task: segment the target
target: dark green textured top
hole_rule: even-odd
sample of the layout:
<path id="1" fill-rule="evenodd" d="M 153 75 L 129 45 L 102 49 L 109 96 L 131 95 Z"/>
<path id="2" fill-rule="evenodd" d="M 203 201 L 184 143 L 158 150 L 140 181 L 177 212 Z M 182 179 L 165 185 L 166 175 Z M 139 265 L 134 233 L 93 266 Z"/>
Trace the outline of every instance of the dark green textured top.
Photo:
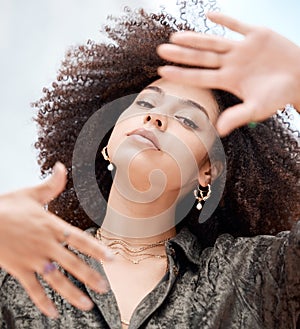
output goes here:
<path id="1" fill-rule="evenodd" d="M 300 328 L 298 319 L 300 312 L 300 222 L 289 232 L 283 232 L 275 236 L 259 236 L 252 238 L 234 238 L 228 234 L 221 235 L 212 248 L 202 249 L 195 236 L 187 229 L 182 229 L 177 236 L 166 244 L 169 266 L 169 271 L 153 291 L 144 298 L 135 310 L 130 322 L 129 328 L 173 328 L 182 329 L 191 328 L 214 329 L 220 328 L 233 329 L 281 329 Z M 32 303 L 16 280 L 3 271 L 0 274 L 0 329 L 24 329 L 59 328 L 63 329 L 96 328 L 121 328 L 120 316 L 115 297 L 111 290 L 101 296 L 72 278 L 76 285 L 88 294 L 94 302 L 94 308 L 86 313 L 73 307 L 45 285 L 48 294 L 53 298 L 60 313 L 59 319 L 52 320 L 41 314 Z M 103 273 L 103 268 L 99 262 L 86 256 L 82 256 L 91 266 Z"/>

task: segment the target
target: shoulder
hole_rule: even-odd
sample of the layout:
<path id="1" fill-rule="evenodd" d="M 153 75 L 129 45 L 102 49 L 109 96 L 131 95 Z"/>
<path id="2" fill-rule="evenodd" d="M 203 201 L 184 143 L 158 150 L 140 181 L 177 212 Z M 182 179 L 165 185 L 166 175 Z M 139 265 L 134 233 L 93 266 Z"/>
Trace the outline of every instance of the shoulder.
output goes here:
<path id="1" fill-rule="evenodd" d="M 278 251 L 290 248 L 294 249 L 300 246 L 300 221 L 295 223 L 290 231 L 283 231 L 275 235 L 259 235 L 252 237 L 239 237 L 235 238 L 229 234 L 224 234 L 218 237 L 214 245 L 214 250 L 223 254 L 226 255 L 242 254 L 243 255 L 251 253 L 261 253 L 271 251 Z"/>
<path id="2" fill-rule="evenodd" d="M 288 275 L 289 268 L 294 268 L 300 261 L 300 222 L 296 222 L 291 230 L 281 232 L 276 235 L 260 235 L 252 237 L 239 237 L 235 238 L 229 234 L 224 234 L 218 237 L 213 247 L 203 250 L 201 257 L 203 262 L 210 262 L 213 260 L 221 264 L 223 269 L 227 268 L 230 272 L 234 271 L 237 276 L 239 272 L 243 273 L 247 272 L 253 275 L 267 275 L 278 280 L 282 280 L 284 276 Z"/>
<path id="3" fill-rule="evenodd" d="M 229 234 L 224 234 L 218 237 L 214 245 L 214 250 L 225 255 L 232 255 L 239 254 L 243 255 L 255 253 L 261 253 L 266 251 L 270 249 L 277 249 L 283 247 L 288 242 L 290 235 L 291 231 L 285 231 L 275 235 L 259 235 L 252 237 L 239 237 L 235 238 Z"/>
<path id="4" fill-rule="evenodd" d="M 237 272 L 242 269 L 249 269 L 253 274 L 255 273 L 269 271 L 280 271 L 280 268 L 284 262 L 284 258 L 291 236 L 291 231 L 284 231 L 274 236 L 272 235 L 260 235 L 252 237 L 238 237 L 236 238 L 229 234 L 223 234 L 219 236 L 213 246 L 205 249 L 201 252 L 200 259 L 201 264 L 216 263 L 224 270 L 226 269 L 230 272 L 235 271 Z"/>

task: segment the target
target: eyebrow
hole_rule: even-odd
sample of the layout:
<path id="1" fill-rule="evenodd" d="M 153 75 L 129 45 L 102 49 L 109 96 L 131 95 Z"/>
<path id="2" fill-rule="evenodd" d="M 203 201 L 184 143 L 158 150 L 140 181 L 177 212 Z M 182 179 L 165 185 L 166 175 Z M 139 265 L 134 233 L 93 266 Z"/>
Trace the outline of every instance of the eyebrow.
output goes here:
<path id="1" fill-rule="evenodd" d="M 194 101 L 187 99 L 180 99 L 180 103 L 181 103 L 184 105 L 190 106 L 196 108 L 200 110 L 209 118 L 208 112 L 206 110 L 203 106 Z M 160 87 L 154 86 L 148 86 L 143 89 L 145 90 L 151 90 L 156 92 L 162 95 L 165 95 L 165 93 Z"/>

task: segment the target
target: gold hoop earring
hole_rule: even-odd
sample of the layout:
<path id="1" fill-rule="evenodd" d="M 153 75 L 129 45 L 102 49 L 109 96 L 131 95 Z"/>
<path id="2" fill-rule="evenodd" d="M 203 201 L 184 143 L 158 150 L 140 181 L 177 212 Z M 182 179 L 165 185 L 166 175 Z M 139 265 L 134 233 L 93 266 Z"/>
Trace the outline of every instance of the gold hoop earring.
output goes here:
<path id="1" fill-rule="evenodd" d="M 106 161 L 109 161 L 109 166 L 108 164 L 107 168 L 109 171 L 113 171 L 114 170 L 114 166 L 111 161 L 107 151 L 107 146 L 106 146 L 102 149 L 101 153 L 103 157 Z"/>
<path id="2" fill-rule="evenodd" d="M 196 206 L 196 207 L 199 211 L 201 210 L 203 206 L 202 207 L 202 202 L 205 202 L 211 195 L 211 186 L 209 183 L 207 186 L 207 190 L 203 190 L 200 188 L 200 184 L 194 191 L 194 194 L 195 198 L 198 202 Z"/>

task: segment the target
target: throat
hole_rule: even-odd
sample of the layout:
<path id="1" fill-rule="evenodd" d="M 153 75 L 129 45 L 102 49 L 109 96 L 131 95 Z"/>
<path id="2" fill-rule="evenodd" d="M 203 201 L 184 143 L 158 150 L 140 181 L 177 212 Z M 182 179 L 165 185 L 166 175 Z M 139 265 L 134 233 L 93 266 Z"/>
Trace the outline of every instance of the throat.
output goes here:
<path id="1" fill-rule="evenodd" d="M 163 213 L 167 212 L 171 213 L 176 206 L 178 201 L 179 193 L 178 191 L 157 191 L 153 192 L 149 191 L 138 191 L 136 190 L 132 191 L 128 189 L 124 191 L 124 188 L 121 188 L 113 183 L 109 196 L 108 205 L 116 211 L 124 216 L 138 219 L 149 218 L 154 216 L 158 216 Z"/>
<path id="2" fill-rule="evenodd" d="M 130 198 L 122 196 L 113 185 L 112 187 L 108 202 L 106 214 L 102 226 L 105 231 L 120 238 L 126 238 L 141 239 L 142 243 L 146 239 L 152 241 L 161 237 L 166 237 L 165 233 L 172 229 L 175 233 L 175 216 L 176 204 L 174 201 L 169 207 L 166 201 L 174 197 L 163 195 L 154 201 L 148 202 L 133 202 Z"/>

